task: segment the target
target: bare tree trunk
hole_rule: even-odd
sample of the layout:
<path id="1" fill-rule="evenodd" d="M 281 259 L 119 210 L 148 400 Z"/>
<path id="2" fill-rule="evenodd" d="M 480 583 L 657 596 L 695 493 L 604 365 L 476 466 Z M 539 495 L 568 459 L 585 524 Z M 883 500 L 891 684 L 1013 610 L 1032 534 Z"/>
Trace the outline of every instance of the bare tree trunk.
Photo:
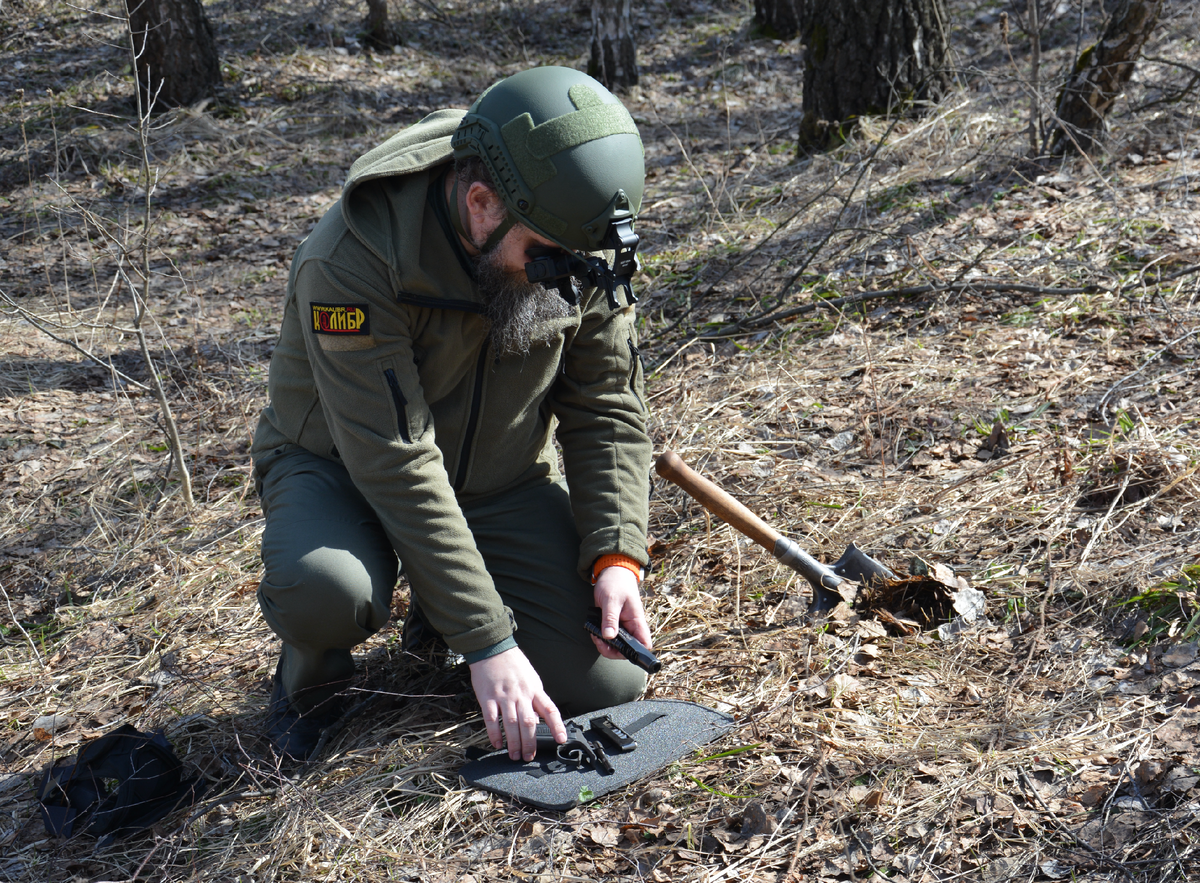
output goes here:
<path id="1" fill-rule="evenodd" d="M 592 31 L 591 56 L 587 72 L 611 89 L 628 88 L 638 83 L 638 70 L 636 58 L 636 47 L 630 19 L 631 0 L 592 0 Z"/>
<path id="2" fill-rule="evenodd" d="M 944 0 L 804 0 L 801 23 L 804 54 L 803 115 L 798 136 L 800 150 L 830 147 L 846 139 L 858 116 L 887 114 L 940 99 L 952 82 L 946 63 L 948 51 Z"/>
<path id="3" fill-rule="evenodd" d="M 777 39 L 786 40 L 793 38 L 800 32 L 800 21 L 804 0 L 755 0 L 754 5 L 755 9 L 754 22 L 766 36 Z"/>
<path id="4" fill-rule="evenodd" d="M 1042 116 L 1040 74 L 1041 54 L 1041 27 L 1039 4 L 1042 0 L 1028 0 L 1027 11 L 1029 35 L 1031 42 L 1030 67 L 1030 117 L 1028 134 L 1032 156 L 1036 154 L 1040 141 Z"/>
<path id="5" fill-rule="evenodd" d="M 1087 153 L 1098 147 L 1104 132 L 1106 117 L 1132 74 L 1135 63 L 1159 18 L 1164 0 L 1120 0 L 1100 40 L 1081 54 L 1069 79 L 1059 96 L 1055 125 L 1050 135 L 1050 148 L 1053 153 L 1062 153 L 1073 146 Z"/>
<path id="6" fill-rule="evenodd" d="M 393 33 L 388 20 L 388 5 L 387 0 L 367 0 L 368 13 L 365 25 L 367 40 L 374 45 L 380 47 L 389 47 L 395 42 Z"/>
<path id="7" fill-rule="evenodd" d="M 135 47 L 135 63 L 138 85 L 147 109 L 157 106 L 184 106 L 214 96 L 220 81 L 218 57 L 213 31 L 200 0 L 125 0 Z"/>

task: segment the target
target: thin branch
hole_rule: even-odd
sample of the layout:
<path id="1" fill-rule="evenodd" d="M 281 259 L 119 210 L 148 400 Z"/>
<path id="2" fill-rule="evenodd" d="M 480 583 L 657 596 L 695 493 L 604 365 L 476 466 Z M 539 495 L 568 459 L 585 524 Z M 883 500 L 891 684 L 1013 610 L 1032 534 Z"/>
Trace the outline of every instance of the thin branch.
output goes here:
<path id="1" fill-rule="evenodd" d="M 701 185 L 718 219 L 727 232 L 732 232 L 721 211 L 714 196 L 700 171 L 693 162 L 688 150 L 674 130 L 662 117 L 658 112 L 656 107 L 652 104 L 655 113 L 659 120 L 674 140 L 679 148 L 686 164 L 691 170 Z"/>
<path id="2" fill-rule="evenodd" d="M 1122 377 L 1105 392 L 1097 406 L 1102 419 L 1107 421 L 1107 408 L 1110 397 L 1127 381 L 1138 375 L 1161 356 L 1174 346 L 1195 335 L 1200 333 L 1200 328 L 1195 328 L 1176 338 L 1144 360 L 1138 368 Z"/>
<path id="3" fill-rule="evenodd" d="M 1142 61 L 1151 62 L 1174 67 L 1180 68 L 1189 72 L 1195 76 L 1200 78 L 1200 69 L 1191 66 L 1175 60 L 1159 57 L 1143 56 Z"/>
<path id="4" fill-rule="evenodd" d="M 166 81 L 160 80 L 155 90 L 148 81 L 144 97 L 138 69 L 139 55 L 146 50 L 147 35 L 143 35 L 142 47 L 139 52 L 132 19 L 126 16 L 127 28 L 137 104 L 137 131 L 140 150 L 141 169 L 144 179 L 144 197 L 140 246 L 140 264 L 133 265 L 143 280 L 140 296 L 135 286 L 129 285 L 134 298 L 136 338 L 148 371 L 153 391 L 163 420 L 163 424 L 179 477 L 181 494 L 186 509 L 191 510 L 195 505 L 189 472 L 178 430 L 166 393 L 150 352 L 143 323 L 149 307 L 151 290 L 151 223 L 153 219 L 152 191 L 156 181 L 151 167 L 149 155 L 149 138 L 153 108 Z"/>
<path id="5" fill-rule="evenodd" d="M 127 383 L 134 387 L 147 392 L 149 387 L 123 373 L 112 364 L 111 360 L 98 356 L 76 342 L 56 334 L 43 324 L 43 320 L 26 310 L 18 304 L 4 291 L 0 289 L 0 297 L 12 307 L 27 321 L 48 337 L 75 350 L 90 360 L 105 366 Z"/>
<path id="6" fill-rule="evenodd" d="M 1037 294 L 1058 295 L 1067 295 L 1099 292 L 1105 290 L 1100 286 L 1092 285 L 1076 288 L 1060 288 L 974 280 L 976 281 L 862 292 L 837 298 L 817 300 L 775 313 L 769 313 L 725 326 L 707 337 L 721 337 L 756 328 L 821 309 L 839 312 L 844 307 L 892 297 L 909 297 L 924 294 L 956 292 L 1002 292 L 1006 291 Z"/>
<path id="7" fill-rule="evenodd" d="M 1125 867 L 1123 863 L 1114 860 L 1110 856 L 1083 840 L 1059 820 L 1058 816 L 1046 805 L 1029 776 L 1024 767 L 1017 767 L 1017 771 L 1024 790 L 1032 795 L 1054 827 L 1089 853 L 1116 870 L 1132 882 L 1136 879 Z"/>
<path id="8" fill-rule="evenodd" d="M 769 234 L 729 264 L 719 277 L 707 286 L 704 291 L 692 296 L 692 304 L 667 327 L 645 338 L 645 343 L 649 344 L 668 335 L 685 321 L 731 272 L 741 267 L 802 215 L 832 192 L 859 164 L 855 162 L 844 172 L 836 177 L 823 189 L 774 227 Z M 861 162 L 869 163 L 875 155 L 874 151 Z M 751 287 L 765 271 L 761 271 L 755 279 L 746 284 Z M 650 368 L 655 371 L 662 363 Z M 829 236 L 818 247 L 823 247 Z M 811 254 L 806 265 L 812 258 Z"/>
<path id="9" fill-rule="evenodd" d="M 7 591 L 2 583 L 0 583 L 0 593 L 3 593 L 12 621 L 16 627 L 26 639 L 32 652 L 40 667 L 44 670 L 46 666 L 35 644 L 27 631 L 21 624 L 14 609 L 10 598 Z"/>
<path id="10" fill-rule="evenodd" d="M 842 206 L 833 222 L 829 231 L 810 252 L 800 267 L 785 283 L 776 296 L 776 303 L 781 302 L 793 285 L 805 272 L 819 253 L 839 229 L 838 225 L 859 186 L 878 154 L 901 119 L 898 114 L 892 121 L 862 163 L 862 168 L 857 178 L 843 201 Z"/>
<path id="11" fill-rule="evenodd" d="M 1177 61 L 1158 57 L 1148 57 L 1144 56 L 1141 60 L 1179 68 L 1189 72 L 1192 76 L 1185 85 L 1171 92 L 1166 92 L 1160 97 L 1143 103 L 1130 108 L 1121 115 L 1124 117 L 1131 116 L 1161 104 L 1173 104 L 1187 98 L 1200 83 L 1200 69 L 1195 68 Z"/>
<path id="12" fill-rule="evenodd" d="M 1012 292 L 1058 296 L 1107 292 L 1124 295 L 1134 290 L 1163 284 L 1200 271 L 1200 264 L 1196 264 L 1149 282 L 1139 281 L 1114 289 L 1095 284 L 1072 288 L 1052 287 L 994 281 L 977 280 L 864 292 L 838 298 L 822 299 L 774 313 L 767 313 L 743 319 L 703 336 L 707 338 L 725 337 L 821 309 L 837 311 L 844 307 L 890 297 L 909 297 L 918 295 L 963 292 Z M 1195 332 L 1189 332 L 1183 339 Z"/>
<path id="13" fill-rule="evenodd" d="M 1136 289 L 1147 287 L 1147 285 L 1158 285 L 1200 272 L 1200 264 L 1195 264 L 1158 278 L 1151 283 L 1139 282 L 1129 284 L 1123 287 L 1119 291 L 1120 294 L 1125 294 Z"/>

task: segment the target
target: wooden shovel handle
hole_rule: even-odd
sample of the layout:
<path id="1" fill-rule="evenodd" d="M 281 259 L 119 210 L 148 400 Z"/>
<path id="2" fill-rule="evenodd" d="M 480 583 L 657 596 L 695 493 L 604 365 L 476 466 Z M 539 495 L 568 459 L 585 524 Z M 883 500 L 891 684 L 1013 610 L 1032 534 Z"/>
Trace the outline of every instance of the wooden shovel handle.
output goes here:
<path id="1" fill-rule="evenodd" d="M 667 450 L 656 461 L 657 473 L 680 487 L 710 512 L 773 553 L 775 549 L 775 544 L 781 535 L 745 506 L 717 485 L 693 470 L 676 453 Z"/>

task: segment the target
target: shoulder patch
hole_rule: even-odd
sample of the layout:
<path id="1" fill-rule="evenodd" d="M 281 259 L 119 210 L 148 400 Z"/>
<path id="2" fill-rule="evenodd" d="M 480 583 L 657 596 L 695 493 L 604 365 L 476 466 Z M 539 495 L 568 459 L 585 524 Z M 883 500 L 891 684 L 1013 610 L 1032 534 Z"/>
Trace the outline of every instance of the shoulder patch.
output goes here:
<path id="1" fill-rule="evenodd" d="M 310 304 L 312 313 L 312 333 L 342 336 L 351 335 L 366 336 L 370 334 L 368 304 L 327 304 L 314 302 Z"/>

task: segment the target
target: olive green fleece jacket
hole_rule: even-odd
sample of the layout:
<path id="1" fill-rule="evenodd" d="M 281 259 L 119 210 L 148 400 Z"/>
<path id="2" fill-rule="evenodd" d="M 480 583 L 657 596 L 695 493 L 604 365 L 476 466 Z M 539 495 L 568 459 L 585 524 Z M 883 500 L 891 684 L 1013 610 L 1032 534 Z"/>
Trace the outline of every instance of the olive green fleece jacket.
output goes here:
<path id="1" fill-rule="evenodd" d="M 574 517 L 582 541 L 578 573 L 588 579 L 593 561 L 604 553 L 622 553 L 645 563 L 650 456 L 640 361 L 632 307 L 612 309 L 602 289 L 585 289 L 573 316 L 553 322 L 549 343 L 535 344 L 529 354 L 497 357 L 489 345 L 481 297 L 464 256 L 430 190 L 449 166 L 451 137 L 464 112 L 438 111 L 367 153 L 352 166 L 342 197 L 298 249 L 291 268 L 280 336 L 269 366 L 269 404 L 259 420 L 252 451 L 260 475 L 268 471 L 274 453 L 290 443 L 342 464 L 381 521 L 428 619 L 456 653 L 475 654 L 511 639 L 513 625 L 474 542 L 460 506 L 526 483 L 559 478 L 553 436 L 561 447 Z"/>

